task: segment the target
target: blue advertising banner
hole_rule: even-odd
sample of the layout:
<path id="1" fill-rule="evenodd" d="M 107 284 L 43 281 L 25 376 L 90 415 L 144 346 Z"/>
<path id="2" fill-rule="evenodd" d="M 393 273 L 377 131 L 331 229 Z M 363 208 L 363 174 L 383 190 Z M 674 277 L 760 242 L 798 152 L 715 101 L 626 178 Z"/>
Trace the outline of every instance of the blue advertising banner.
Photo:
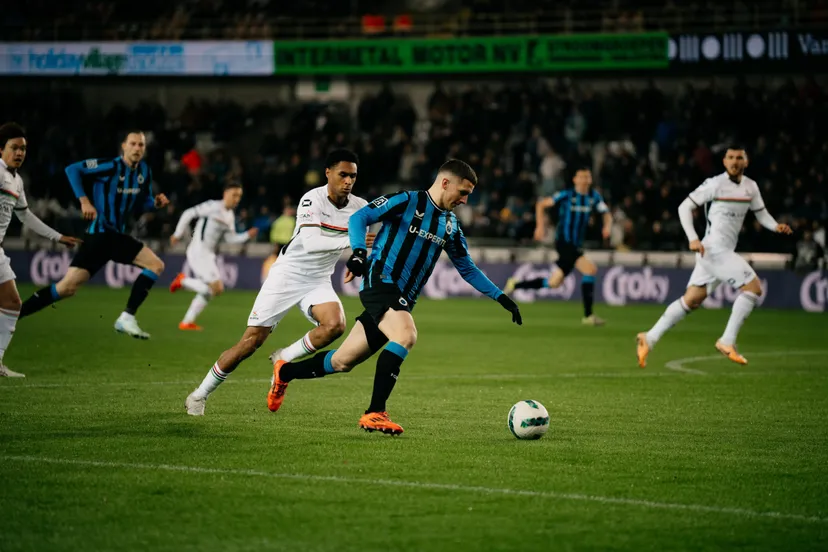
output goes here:
<path id="1" fill-rule="evenodd" d="M 109 75 L 132 76 L 232 76 L 273 75 L 274 69 L 272 41 L 186 41 L 182 42 L 99 42 L 53 43 L 0 43 L 0 75 L 65 76 L 104 76 Z"/>
<path id="2" fill-rule="evenodd" d="M 644 303 L 665 304 L 680 296 L 685 288 L 692 270 L 646 267 L 629 267 L 616 266 L 599 268 L 595 301 L 616 306 Z M 759 271 L 764 293 L 761 300 L 765 307 L 822 312 L 828 311 L 828 274 L 816 271 L 802 277 L 788 271 Z M 6 251 L 19 281 L 44 286 L 60 279 L 67 272 L 72 256 L 67 252 L 29 251 Z M 263 259 L 231 256 L 219 256 L 219 268 L 226 286 L 235 289 L 258 290 L 265 275 Z M 422 296 L 433 299 L 480 296 L 459 274 L 449 262 L 440 261 L 424 289 Z M 528 279 L 547 276 L 553 265 L 499 263 L 480 263 L 480 267 L 494 283 L 502 287 L 508 278 Z M 530 290 L 516 290 L 513 297 L 520 302 L 542 300 L 580 300 L 580 276 L 572 273 L 558 289 Z M 116 288 L 130 286 L 142 271 L 138 268 L 110 263 L 92 279 L 93 283 Z M 191 275 L 184 255 L 161 255 L 168 269 L 158 282 L 168 286 L 179 270 Z M 725 285 L 717 287 L 703 305 L 707 308 L 730 307 L 737 296 L 736 291 Z M 357 296 L 359 288 L 358 280 L 344 285 L 344 263 L 339 263 L 333 277 L 334 290 L 344 295 Z"/>

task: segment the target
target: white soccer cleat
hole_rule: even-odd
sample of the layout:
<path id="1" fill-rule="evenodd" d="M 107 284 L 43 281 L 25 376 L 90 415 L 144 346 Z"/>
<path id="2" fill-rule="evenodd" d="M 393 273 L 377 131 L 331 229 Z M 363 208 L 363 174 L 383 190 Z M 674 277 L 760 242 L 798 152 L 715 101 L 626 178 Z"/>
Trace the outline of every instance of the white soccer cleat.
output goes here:
<path id="1" fill-rule="evenodd" d="M 13 371 L 4 365 L 0 363 L 0 377 L 21 378 L 25 378 L 26 376 L 24 374 Z"/>
<path id="2" fill-rule="evenodd" d="M 207 397 L 196 396 L 194 391 L 186 398 L 185 405 L 188 415 L 195 416 L 204 416 Z"/>
<path id="3" fill-rule="evenodd" d="M 134 318 L 126 318 L 122 316 L 116 320 L 114 327 L 117 332 L 126 334 L 138 339 L 146 340 L 150 338 L 150 334 L 144 331 L 138 326 L 137 322 Z"/>

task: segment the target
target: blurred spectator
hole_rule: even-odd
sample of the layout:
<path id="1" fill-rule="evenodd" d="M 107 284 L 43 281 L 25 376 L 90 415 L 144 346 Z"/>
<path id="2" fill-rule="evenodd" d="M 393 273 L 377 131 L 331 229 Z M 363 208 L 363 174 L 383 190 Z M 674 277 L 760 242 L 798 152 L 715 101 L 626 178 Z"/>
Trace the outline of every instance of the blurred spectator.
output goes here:
<path id="1" fill-rule="evenodd" d="M 822 268 L 825 257 L 825 252 L 822 246 L 815 241 L 812 230 L 808 229 L 803 232 L 802 238 L 796 244 L 792 261 L 793 269 L 800 274 L 805 274 Z"/>
<path id="2" fill-rule="evenodd" d="M 273 223 L 270 229 L 270 241 L 274 246 L 275 250 L 279 250 L 291 240 L 296 224 L 296 207 L 290 202 L 290 198 L 286 198 L 285 204 L 282 213 Z"/>

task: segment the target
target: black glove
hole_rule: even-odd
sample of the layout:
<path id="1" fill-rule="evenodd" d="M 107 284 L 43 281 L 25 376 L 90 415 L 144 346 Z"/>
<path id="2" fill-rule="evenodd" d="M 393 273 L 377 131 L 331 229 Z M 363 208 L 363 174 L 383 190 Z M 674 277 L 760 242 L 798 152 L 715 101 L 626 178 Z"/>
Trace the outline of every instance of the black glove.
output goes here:
<path id="1" fill-rule="evenodd" d="M 353 250 L 352 256 L 349 259 L 346 264 L 347 269 L 356 276 L 360 277 L 363 276 L 367 267 L 367 250 L 360 248 Z"/>
<path id="2" fill-rule="evenodd" d="M 520 313 L 519 309 L 516 303 L 509 297 L 505 294 L 501 294 L 496 301 L 507 310 L 512 313 L 512 321 L 518 325 L 522 325 L 522 317 Z"/>

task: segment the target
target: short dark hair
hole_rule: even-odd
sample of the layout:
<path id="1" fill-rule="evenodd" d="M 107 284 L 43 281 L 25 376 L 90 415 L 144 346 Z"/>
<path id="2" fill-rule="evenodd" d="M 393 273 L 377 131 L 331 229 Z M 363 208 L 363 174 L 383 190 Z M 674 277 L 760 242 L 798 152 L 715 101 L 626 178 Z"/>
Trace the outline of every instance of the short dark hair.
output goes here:
<path id="1" fill-rule="evenodd" d="M 237 180 L 233 179 L 231 179 L 226 181 L 223 187 L 224 190 L 239 188 L 243 187 L 241 182 Z"/>
<path id="2" fill-rule="evenodd" d="M 121 142 L 125 142 L 130 134 L 144 134 L 146 133 L 142 130 L 138 129 L 128 129 L 122 133 L 122 137 Z"/>
<path id="3" fill-rule="evenodd" d="M 347 162 L 359 165 L 359 159 L 357 154 L 351 150 L 344 148 L 339 148 L 328 153 L 325 160 L 325 168 L 332 168 L 341 162 Z"/>
<path id="4" fill-rule="evenodd" d="M 464 180 L 470 181 L 474 186 L 478 186 L 478 178 L 476 173 L 468 163 L 458 159 L 451 159 L 442 164 L 438 172 L 447 172 Z"/>
<path id="5" fill-rule="evenodd" d="M 747 154 L 746 147 L 742 144 L 736 143 L 732 143 L 728 145 L 727 146 L 723 153 L 723 157 L 726 155 L 728 150 L 729 150 L 740 151 L 738 150 L 745 151 L 746 155 Z"/>
<path id="6" fill-rule="evenodd" d="M 0 126 L 0 149 L 4 149 L 8 140 L 16 138 L 26 138 L 26 133 L 24 128 L 19 124 L 15 122 L 8 122 Z"/>
<path id="7" fill-rule="evenodd" d="M 577 173 L 583 171 L 587 171 L 591 172 L 592 170 L 591 166 L 585 165 L 576 165 L 573 170 L 572 173 L 573 178 Z"/>

